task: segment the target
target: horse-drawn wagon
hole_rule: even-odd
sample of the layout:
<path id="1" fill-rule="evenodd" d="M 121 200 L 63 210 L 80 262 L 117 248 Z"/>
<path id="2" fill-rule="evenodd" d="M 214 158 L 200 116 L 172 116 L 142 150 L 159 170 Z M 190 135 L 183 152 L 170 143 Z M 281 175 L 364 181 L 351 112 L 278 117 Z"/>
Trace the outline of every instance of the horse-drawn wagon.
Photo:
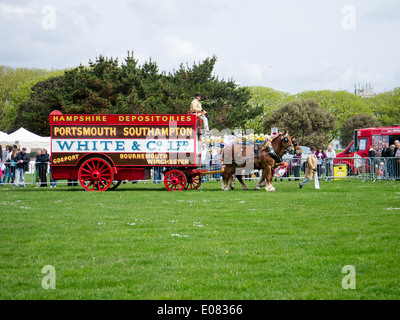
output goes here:
<path id="1" fill-rule="evenodd" d="M 234 188 L 234 175 L 236 168 L 244 166 L 264 170 L 263 176 L 254 189 L 259 190 L 262 182 L 267 179 L 267 191 L 274 191 L 272 184 L 273 169 L 282 161 L 282 156 L 288 151 L 294 151 L 298 143 L 287 132 L 281 133 L 273 139 L 269 148 L 254 145 L 248 146 L 241 144 L 225 147 L 223 160 L 224 168 L 220 171 L 209 172 L 201 169 L 201 122 L 196 114 L 179 115 L 65 115 L 58 111 L 50 113 L 51 137 L 51 167 L 53 179 L 75 181 L 79 180 L 84 189 L 88 191 L 103 191 L 115 189 L 125 180 L 132 181 L 150 180 L 152 168 L 160 167 L 164 168 L 164 183 L 168 191 L 178 191 L 198 189 L 201 184 L 201 176 L 209 174 L 223 173 L 222 190 L 229 190 L 228 181 L 231 181 L 230 186 Z M 245 190 L 249 189 L 243 182 L 240 171 L 235 174 Z M 255 154 L 256 149 L 260 151 Z"/>
<path id="2" fill-rule="evenodd" d="M 156 167 L 164 168 L 164 183 L 168 191 L 181 191 L 185 189 L 197 189 L 201 184 L 201 170 L 199 170 L 201 159 L 200 133 L 201 123 L 196 115 L 70 115 L 65 115 L 58 111 L 53 111 L 50 116 L 51 134 L 51 167 L 53 179 L 79 181 L 83 188 L 88 191 L 103 191 L 115 189 L 125 180 L 132 181 L 147 180 L 151 178 L 151 170 Z"/>

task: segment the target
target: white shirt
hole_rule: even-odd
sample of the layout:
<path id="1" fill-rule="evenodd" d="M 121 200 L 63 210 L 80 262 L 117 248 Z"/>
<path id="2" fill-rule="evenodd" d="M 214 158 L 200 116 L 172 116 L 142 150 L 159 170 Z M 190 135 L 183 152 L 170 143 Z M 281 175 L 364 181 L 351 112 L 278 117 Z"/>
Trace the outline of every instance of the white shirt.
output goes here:
<path id="1" fill-rule="evenodd" d="M 206 148 L 207 149 L 202 149 L 201 158 L 201 162 L 204 166 L 204 164 L 208 164 L 208 163 L 210 160 L 210 153 L 208 149 Z"/>
<path id="2" fill-rule="evenodd" d="M 327 150 L 326 154 L 328 159 L 332 159 L 336 158 L 336 153 L 333 149 L 331 152 Z"/>

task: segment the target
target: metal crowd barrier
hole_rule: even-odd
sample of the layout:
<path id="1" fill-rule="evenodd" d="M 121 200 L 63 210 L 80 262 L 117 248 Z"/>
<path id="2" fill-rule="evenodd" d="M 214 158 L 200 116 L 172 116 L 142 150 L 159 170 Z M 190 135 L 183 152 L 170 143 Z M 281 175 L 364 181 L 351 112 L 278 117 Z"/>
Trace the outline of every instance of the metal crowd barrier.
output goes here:
<path id="1" fill-rule="evenodd" d="M 400 180 L 400 158 L 384 158 L 380 157 L 370 158 L 352 157 L 354 158 L 329 158 L 318 160 L 317 170 L 320 180 L 325 180 L 329 181 L 357 179 L 364 181 L 372 181 L 389 180 L 396 181 Z M 279 171 L 275 173 L 274 180 L 294 180 L 296 181 L 304 179 L 307 163 L 306 159 L 286 159 L 288 166 L 285 173 L 281 176 Z M 202 169 L 210 171 L 217 171 L 221 169 L 222 165 L 220 160 L 210 160 L 210 165 L 202 165 Z M 253 170 L 250 174 L 243 176 L 244 180 L 251 181 L 258 181 L 262 173 L 258 170 Z M 221 174 L 216 174 L 203 178 L 203 182 L 214 181 L 220 181 Z"/>
<path id="2" fill-rule="evenodd" d="M 59 180 L 53 180 L 51 176 L 51 170 L 50 163 L 38 164 L 33 161 L 31 161 L 28 166 L 28 170 L 25 173 L 24 186 L 34 186 L 38 187 L 42 186 L 51 187 L 56 187 L 59 185 L 67 185 L 71 187 L 75 187 L 80 186 L 79 181 Z M 6 171 L 2 174 L 0 182 L 0 186 L 7 186 L 11 187 L 15 185 L 15 168 L 17 167 L 13 166 L 6 169 Z M 152 170 L 151 180 L 130 181 L 123 181 L 123 184 L 130 183 L 163 183 L 163 175 L 160 170 Z M 47 165 L 46 177 L 46 181 L 42 183 L 40 180 L 39 170 L 41 165 Z M 19 184 L 21 186 L 21 180 Z"/>
<path id="3" fill-rule="evenodd" d="M 355 157 L 357 158 L 344 158 L 328 159 L 319 160 L 317 168 L 318 175 L 320 179 L 330 181 L 341 180 L 358 179 L 364 181 L 372 181 L 374 182 L 383 180 L 400 181 L 400 158 L 384 158 L 382 157 L 368 158 Z M 307 163 L 305 159 L 287 159 L 288 166 L 284 174 L 280 176 L 278 171 L 274 176 L 274 180 L 292 180 L 296 181 L 304 179 L 305 172 Z M 35 185 L 39 188 L 41 181 L 39 180 L 38 165 L 33 162 L 28 165 L 29 170 L 25 172 L 25 185 Z M 51 171 L 50 164 L 48 163 L 45 183 L 47 187 L 55 187 L 60 184 L 65 184 L 71 186 L 79 186 L 78 181 L 69 181 L 65 180 L 59 181 L 53 181 L 51 178 Z M 0 185 L 14 186 L 15 168 L 9 167 L 2 175 Z M 212 159 L 207 163 L 201 166 L 201 169 L 209 171 L 220 171 L 223 166 L 221 161 L 218 157 L 217 159 Z M 163 183 L 163 178 L 162 173 L 152 170 L 152 180 L 140 181 L 144 183 Z M 258 181 L 262 173 L 258 170 L 253 170 L 244 176 L 244 180 L 251 181 Z M 215 174 L 202 176 L 202 182 L 220 181 L 223 176 L 219 173 Z"/>
<path id="4" fill-rule="evenodd" d="M 400 158 L 387 158 L 382 157 L 366 158 L 356 157 L 354 158 L 347 158 L 325 159 L 318 165 L 318 172 L 321 179 L 331 180 L 358 179 L 364 181 L 370 180 L 375 182 L 381 180 L 394 180 L 392 181 L 400 180 Z"/>
<path id="5" fill-rule="evenodd" d="M 36 163 L 32 160 L 28 165 L 28 170 L 24 172 L 24 180 L 19 175 L 18 180 L 18 185 L 20 186 L 35 185 L 39 187 L 41 183 L 39 176 L 39 170 L 46 170 L 46 180 L 42 184 L 47 186 L 56 187 L 59 182 L 52 180 L 51 175 L 50 163 Z M 7 186 L 11 186 L 15 185 L 16 174 L 17 172 L 17 167 L 15 163 L 11 163 L 9 167 L 7 167 L 5 173 L 4 171 L 1 177 L 0 185 Z M 72 182 L 64 181 L 60 183 L 70 183 Z"/>

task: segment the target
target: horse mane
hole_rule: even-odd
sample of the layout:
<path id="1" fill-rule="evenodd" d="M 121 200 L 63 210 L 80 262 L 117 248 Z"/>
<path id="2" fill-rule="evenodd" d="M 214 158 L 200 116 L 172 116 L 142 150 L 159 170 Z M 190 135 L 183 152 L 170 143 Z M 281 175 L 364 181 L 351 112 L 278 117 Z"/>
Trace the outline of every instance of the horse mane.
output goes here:
<path id="1" fill-rule="evenodd" d="M 278 135 L 271 140 L 271 142 L 284 135 L 282 134 L 284 133 L 279 133 Z"/>
<path id="2" fill-rule="evenodd" d="M 273 142 L 278 138 L 284 135 L 281 133 L 278 134 L 278 135 L 274 137 L 271 141 L 271 146 Z M 266 150 L 266 143 L 265 141 L 261 147 L 262 150 Z"/>
<path id="3" fill-rule="evenodd" d="M 279 142 L 276 146 L 276 140 L 279 138 L 283 139 L 284 137 L 289 136 L 287 131 L 283 133 L 282 132 L 273 139 L 272 138 L 271 144 L 272 146 L 275 150 L 275 152 L 280 152 L 282 148 L 280 141 Z M 272 144 L 275 142 L 275 146 Z M 277 150 L 278 148 L 279 150 L 279 151 Z"/>
<path id="4" fill-rule="evenodd" d="M 275 149 L 275 147 L 273 145 L 274 142 L 279 138 L 280 138 L 284 137 L 283 133 L 278 133 L 280 134 L 276 136 L 276 137 L 272 139 L 271 144 Z M 280 141 L 279 144 L 280 146 Z"/>

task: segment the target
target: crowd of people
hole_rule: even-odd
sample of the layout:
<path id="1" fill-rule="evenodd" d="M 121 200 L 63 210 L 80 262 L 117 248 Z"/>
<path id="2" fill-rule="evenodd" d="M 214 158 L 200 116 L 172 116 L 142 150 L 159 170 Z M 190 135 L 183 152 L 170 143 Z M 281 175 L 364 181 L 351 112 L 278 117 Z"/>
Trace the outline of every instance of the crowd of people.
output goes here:
<path id="1" fill-rule="evenodd" d="M 371 159 L 371 174 L 373 174 L 377 177 L 383 179 L 393 179 L 400 180 L 400 141 L 396 140 L 392 146 L 385 142 L 384 148 L 380 150 L 376 144 L 372 145 L 369 151 L 368 157 Z"/>
<path id="2" fill-rule="evenodd" d="M 368 161 L 363 161 L 363 166 L 368 167 L 371 171 L 372 178 L 398 180 L 400 179 L 400 141 L 395 141 L 393 145 L 387 145 L 379 152 L 377 145 L 373 145 L 370 150 Z M 215 138 L 214 140 L 212 137 L 202 142 L 202 152 L 201 161 L 202 165 L 201 169 L 209 171 L 216 171 L 221 170 L 223 161 L 222 157 L 224 144 L 223 139 Z M 307 162 L 303 156 L 303 151 L 301 146 L 290 159 L 286 158 L 284 162 L 275 169 L 274 176 L 275 180 L 286 178 L 290 179 L 294 177 L 294 181 L 299 181 L 301 176 L 301 170 L 306 171 Z M 334 164 L 340 165 L 340 161 L 335 162 L 336 156 L 336 152 L 331 144 L 326 150 L 321 146 L 315 149 L 314 153 L 316 164 L 316 172 L 319 178 L 330 180 L 334 180 Z M 212 178 L 218 181 L 221 177 L 220 173 L 219 174 L 203 177 L 203 182 L 207 182 Z M 257 179 L 259 176 L 259 172 L 254 172 L 244 178 Z"/>
<path id="3" fill-rule="evenodd" d="M 14 185 L 14 188 L 22 187 L 26 187 L 26 182 L 25 175 L 30 169 L 31 156 L 27 153 L 27 149 L 24 147 L 20 149 L 16 146 L 6 146 L 4 150 L 0 145 L 0 161 L 1 165 L 0 170 L 0 185 L 9 184 Z M 37 152 L 34 157 L 35 161 L 34 179 L 38 187 L 48 187 L 47 177 L 49 171 L 50 174 L 50 187 L 57 187 L 57 181 L 52 180 L 50 162 L 50 156 L 45 148 Z"/>
<path id="4" fill-rule="evenodd" d="M 13 184 L 15 188 L 22 187 L 26 187 L 25 174 L 30 168 L 31 156 L 26 152 L 26 148 L 19 149 L 17 146 L 7 146 L 3 149 L 0 145 L 0 185 L 9 184 Z M 368 167 L 372 176 L 378 179 L 400 179 L 400 141 L 396 140 L 391 146 L 387 142 L 383 149 L 379 149 L 377 145 L 372 145 L 369 151 L 368 159 Z M 201 160 L 201 169 L 209 171 L 222 171 L 223 163 L 224 140 L 219 138 L 212 141 L 203 141 L 202 145 Z M 50 162 L 51 158 L 46 149 L 42 149 L 33 156 L 34 162 L 34 181 L 37 187 L 48 187 L 48 174 L 49 172 L 50 185 L 51 189 L 57 187 L 57 181 L 52 179 Z M 282 163 L 275 171 L 274 175 L 275 179 L 281 179 L 286 178 L 291 179 L 293 174 L 294 181 L 299 181 L 301 176 L 301 170 L 306 171 L 304 162 L 302 149 L 298 148 L 292 158 Z M 337 154 L 331 145 L 326 151 L 321 147 L 317 148 L 311 153 L 315 156 L 316 168 L 316 172 L 320 178 L 323 176 L 327 179 L 333 179 L 334 173 L 334 160 Z M 162 174 L 163 168 L 154 167 L 153 178 L 154 183 L 161 183 L 163 180 Z M 216 173 L 211 175 L 206 175 L 202 177 L 202 182 L 208 182 L 212 179 L 218 181 L 222 178 L 220 173 Z M 260 176 L 260 172 L 253 172 L 244 178 L 251 178 L 256 179 Z M 77 182 L 69 182 L 69 185 L 77 185 Z M 256 136 L 258 140 L 260 136 Z"/>
<path id="5" fill-rule="evenodd" d="M 324 174 L 328 180 L 331 180 L 334 174 L 333 170 L 334 160 L 336 157 L 336 152 L 331 145 L 327 148 L 326 153 L 321 145 L 319 148 L 313 147 L 310 148 L 311 155 L 313 155 L 313 164 L 315 160 L 315 171 L 320 178 Z M 299 181 L 301 174 L 301 168 L 306 172 L 307 167 L 308 163 L 303 165 L 303 151 L 300 146 L 291 160 L 283 162 L 280 166 L 275 169 L 274 175 L 275 179 L 281 178 L 281 181 L 283 177 L 290 178 L 293 173 L 294 181 Z M 308 162 L 308 158 L 307 160 L 304 162 Z"/>

